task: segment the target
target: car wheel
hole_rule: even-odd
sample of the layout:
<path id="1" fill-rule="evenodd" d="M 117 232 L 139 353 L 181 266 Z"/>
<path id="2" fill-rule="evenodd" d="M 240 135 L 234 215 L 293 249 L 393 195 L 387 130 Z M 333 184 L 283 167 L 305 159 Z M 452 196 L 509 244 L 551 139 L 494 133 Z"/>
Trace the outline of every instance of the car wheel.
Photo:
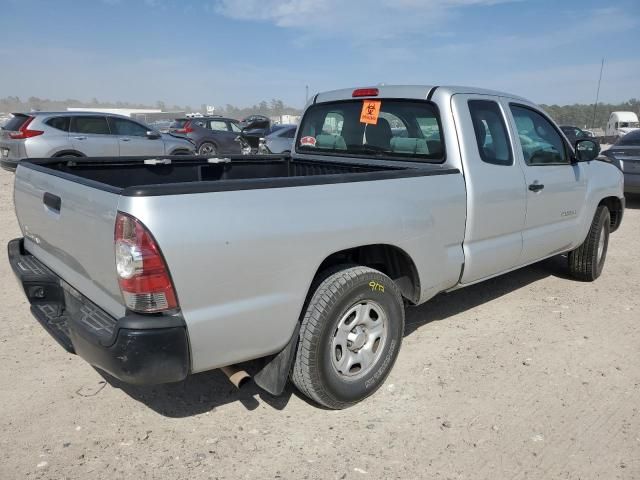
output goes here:
<path id="1" fill-rule="evenodd" d="M 198 150 L 198 154 L 202 156 L 213 156 L 217 155 L 217 148 L 213 143 L 209 142 L 205 142 L 200 145 L 200 146 Z"/>
<path id="2" fill-rule="evenodd" d="M 607 206 L 598 206 L 588 234 L 583 244 L 568 254 L 569 269 L 571 274 L 576 278 L 583 281 L 593 281 L 599 277 L 603 269 L 607 252 L 610 230 L 610 214 Z"/>
<path id="3" fill-rule="evenodd" d="M 292 381 L 303 394 L 327 408 L 342 409 L 357 403 L 375 392 L 384 382 L 395 362 L 402 342 L 404 327 L 404 309 L 401 294 L 396 284 L 388 277 L 375 269 L 359 266 L 338 271 L 322 281 L 312 294 L 302 320 L 299 343 L 292 373 Z"/>

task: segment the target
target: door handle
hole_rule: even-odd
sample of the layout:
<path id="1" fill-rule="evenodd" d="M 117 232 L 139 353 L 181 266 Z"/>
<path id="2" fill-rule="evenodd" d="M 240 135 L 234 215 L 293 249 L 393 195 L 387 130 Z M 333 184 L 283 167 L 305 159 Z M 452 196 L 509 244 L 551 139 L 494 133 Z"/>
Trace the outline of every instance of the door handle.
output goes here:
<path id="1" fill-rule="evenodd" d="M 128 142 L 132 139 L 128 138 L 121 138 L 120 140 L 124 142 Z"/>
<path id="2" fill-rule="evenodd" d="M 45 206 L 56 213 L 60 214 L 61 203 L 61 199 L 59 196 L 52 194 L 46 191 L 43 196 L 43 202 Z"/>
<path id="3" fill-rule="evenodd" d="M 544 184 L 534 183 L 528 186 L 528 189 L 533 192 L 537 192 L 542 190 L 543 188 L 544 190 Z"/>
<path id="4" fill-rule="evenodd" d="M 74 139 L 81 140 L 85 140 L 88 138 L 85 136 L 75 136 Z"/>

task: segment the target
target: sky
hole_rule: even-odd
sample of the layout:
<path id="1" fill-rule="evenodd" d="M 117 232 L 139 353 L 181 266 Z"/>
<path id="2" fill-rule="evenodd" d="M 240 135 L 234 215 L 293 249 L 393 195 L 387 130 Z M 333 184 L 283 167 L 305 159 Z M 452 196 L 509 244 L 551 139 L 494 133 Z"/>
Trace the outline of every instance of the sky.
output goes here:
<path id="1" fill-rule="evenodd" d="M 242 107 L 275 97 L 294 107 L 304 106 L 306 85 L 311 94 L 322 90 L 382 84 L 470 85 L 511 92 L 545 104 L 594 103 L 601 59 L 606 58 L 599 101 L 616 102 L 640 97 L 640 0 L 329 0 L 0 0 L 0 97 L 11 95 L 57 99 L 124 101 L 153 104 L 160 99 L 170 105 L 232 104 Z"/>

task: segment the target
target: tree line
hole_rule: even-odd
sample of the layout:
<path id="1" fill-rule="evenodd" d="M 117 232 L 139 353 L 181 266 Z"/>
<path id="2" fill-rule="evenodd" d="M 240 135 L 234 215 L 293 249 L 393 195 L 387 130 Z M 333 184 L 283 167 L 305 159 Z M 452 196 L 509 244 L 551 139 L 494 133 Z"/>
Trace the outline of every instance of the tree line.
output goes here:
<path id="1" fill-rule="evenodd" d="M 207 105 L 203 104 L 195 108 L 189 105 L 168 104 L 163 101 L 157 101 L 154 105 L 150 105 L 142 103 L 101 101 L 94 97 L 91 101 L 84 101 L 75 99 L 53 100 L 33 96 L 26 99 L 22 99 L 16 96 L 8 96 L 0 99 L 0 112 L 8 113 L 13 112 L 46 111 L 64 111 L 68 107 L 123 108 L 159 109 L 170 112 L 184 112 L 188 113 L 197 112 L 205 114 Z M 228 104 L 222 107 L 216 107 L 215 113 L 241 119 L 249 115 L 256 114 L 271 116 L 278 116 L 286 114 L 296 115 L 301 113 L 300 109 L 285 105 L 282 100 L 273 98 L 270 102 L 265 101 L 243 108 Z"/>
<path id="2" fill-rule="evenodd" d="M 552 105 L 540 105 L 559 125 L 570 125 L 577 126 L 581 128 L 604 128 L 612 111 L 633 111 L 640 117 L 640 100 L 633 98 L 626 102 L 615 104 L 598 103 L 595 109 L 595 122 L 594 119 L 594 104 Z"/>

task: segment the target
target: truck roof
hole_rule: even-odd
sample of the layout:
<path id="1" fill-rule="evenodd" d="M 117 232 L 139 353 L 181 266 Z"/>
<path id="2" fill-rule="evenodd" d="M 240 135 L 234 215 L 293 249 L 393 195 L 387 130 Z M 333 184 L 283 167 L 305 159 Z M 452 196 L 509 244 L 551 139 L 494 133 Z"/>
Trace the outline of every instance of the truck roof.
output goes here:
<path id="1" fill-rule="evenodd" d="M 634 112 L 628 111 L 616 111 L 611 113 L 611 117 L 615 117 L 620 121 L 638 122 L 638 118 L 637 116 Z"/>
<path id="2" fill-rule="evenodd" d="M 425 99 L 433 92 L 437 89 L 438 93 L 447 95 L 462 94 L 462 93 L 501 96 L 527 101 L 526 99 L 512 94 L 486 89 L 476 87 L 456 86 L 414 85 L 379 85 L 375 86 L 362 86 L 344 89 L 322 92 L 315 97 L 311 99 L 310 103 L 334 101 L 351 99 L 353 91 L 360 88 L 375 88 L 379 90 L 378 98 L 400 98 Z"/>

